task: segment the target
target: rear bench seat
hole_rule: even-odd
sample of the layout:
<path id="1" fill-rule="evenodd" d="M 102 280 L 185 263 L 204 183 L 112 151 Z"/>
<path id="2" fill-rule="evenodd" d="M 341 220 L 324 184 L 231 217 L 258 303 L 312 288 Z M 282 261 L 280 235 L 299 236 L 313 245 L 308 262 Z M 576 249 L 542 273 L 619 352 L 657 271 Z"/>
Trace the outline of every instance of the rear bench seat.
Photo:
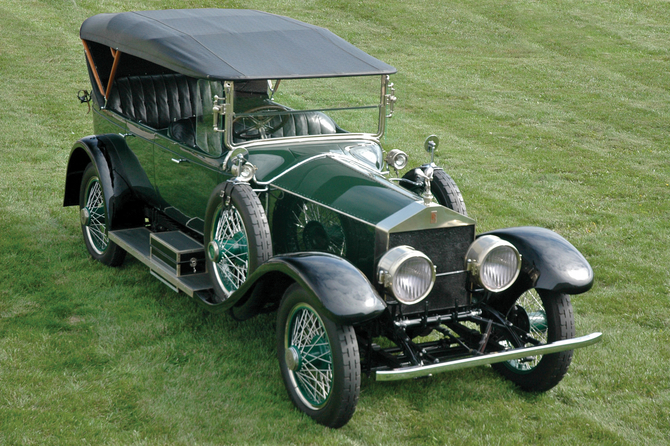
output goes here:
<path id="1" fill-rule="evenodd" d="M 177 74 L 167 75 L 131 76 L 117 79 L 107 102 L 107 108 L 111 109 L 132 120 L 139 122 L 156 129 L 167 129 L 171 123 L 183 119 L 195 117 L 198 105 L 202 106 L 202 101 L 198 91 L 197 79 Z"/>

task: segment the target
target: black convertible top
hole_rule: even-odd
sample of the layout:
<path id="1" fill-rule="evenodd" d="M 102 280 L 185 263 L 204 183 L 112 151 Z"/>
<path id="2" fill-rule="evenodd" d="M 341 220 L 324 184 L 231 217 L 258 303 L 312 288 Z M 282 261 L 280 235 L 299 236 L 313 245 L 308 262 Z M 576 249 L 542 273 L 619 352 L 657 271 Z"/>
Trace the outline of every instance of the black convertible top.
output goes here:
<path id="1" fill-rule="evenodd" d="M 83 40 L 99 43 L 152 62 L 190 77 L 231 80 L 277 79 L 394 74 L 395 68 L 365 53 L 326 29 L 289 18 L 259 11 L 224 9 L 177 10 L 145 11 L 99 14 L 85 20 L 81 27 L 80 36 Z"/>

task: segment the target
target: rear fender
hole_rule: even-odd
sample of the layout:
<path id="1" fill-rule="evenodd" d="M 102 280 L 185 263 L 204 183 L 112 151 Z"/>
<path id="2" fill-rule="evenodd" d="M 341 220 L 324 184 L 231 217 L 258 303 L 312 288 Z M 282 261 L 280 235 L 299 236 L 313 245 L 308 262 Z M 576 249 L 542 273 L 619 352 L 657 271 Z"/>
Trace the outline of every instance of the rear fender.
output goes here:
<path id="1" fill-rule="evenodd" d="M 146 188 L 153 189 L 147 176 L 136 157 L 127 146 L 123 137 L 115 134 L 84 137 L 76 142 L 72 148 L 67 167 L 64 198 L 64 206 L 74 206 L 79 204 L 79 195 L 83 173 L 89 163 L 93 163 L 97 168 L 103 188 L 104 197 L 107 208 L 108 223 L 108 230 L 114 230 L 140 226 L 144 223 L 143 206 L 134 191 L 139 188 Z M 132 178 L 132 183 L 127 180 Z"/>
<path id="2" fill-rule="evenodd" d="M 315 297 L 315 301 L 320 303 L 320 310 L 330 319 L 339 324 L 357 324 L 376 318 L 387 309 L 385 303 L 363 273 L 346 260 L 330 254 L 313 252 L 278 256 L 272 258 L 256 269 L 243 285 L 225 301 L 220 304 L 205 304 L 212 310 L 216 311 L 232 308 L 234 318 L 245 320 L 257 314 L 268 304 L 277 304 L 290 284 L 296 282 Z"/>
<path id="3" fill-rule="evenodd" d="M 495 235 L 513 244 L 518 250 L 522 256 L 522 263 L 520 275 L 508 294 L 534 288 L 575 295 L 586 292 L 592 287 L 594 279 L 593 270 L 582 254 L 569 242 L 558 234 L 545 228 L 533 227 L 516 227 L 491 231 L 481 235 Z"/>

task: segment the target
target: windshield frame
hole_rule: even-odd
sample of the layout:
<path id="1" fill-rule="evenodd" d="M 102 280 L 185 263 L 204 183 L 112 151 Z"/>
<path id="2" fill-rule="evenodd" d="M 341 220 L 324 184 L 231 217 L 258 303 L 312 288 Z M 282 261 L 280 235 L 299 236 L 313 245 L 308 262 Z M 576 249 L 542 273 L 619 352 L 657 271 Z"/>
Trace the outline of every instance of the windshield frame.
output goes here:
<path id="1" fill-rule="evenodd" d="M 223 116 L 224 126 L 223 136 L 225 144 L 229 150 L 240 148 L 247 148 L 258 145 L 276 144 L 284 144 L 288 142 L 307 142 L 314 141 L 364 139 L 379 142 L 385 131 L 387 117 L 390 117 L 391 113 L 386 114 L 388 106 L 392 104 L 395 99 L 386 93 L 392 86 L 389 75 L 381 75 L 380 97 L 378 105 L 344 107 L 331 110 L 354 110 L 364 108 L 378 108 L 379 112 L 377 133 L 343 133 L 303 136 L 295 136 L 276 138 L 262 138 L 239 143 L 235 143 L 233 139 L 233 122 L 237 117 L 247 115 L 243 113 L 234 114 L 235 98 L 235 81 L 224 81 L 224 112 Z M 290 112 L 301 113 L 306 113 L 312 110 L 296 110 Z M 330 109 L 320 109 L 317 111 L 327 111 Z"/>

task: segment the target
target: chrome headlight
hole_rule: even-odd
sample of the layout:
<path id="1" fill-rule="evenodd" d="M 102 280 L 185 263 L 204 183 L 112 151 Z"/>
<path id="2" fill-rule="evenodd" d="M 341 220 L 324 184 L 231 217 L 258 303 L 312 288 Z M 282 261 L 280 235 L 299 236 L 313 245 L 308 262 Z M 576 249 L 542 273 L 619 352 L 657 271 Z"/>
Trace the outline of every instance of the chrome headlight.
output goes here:
<path id="1" fill-rule="evenodd" d="M 398 149 L 392 149 L 386 156 L 385 160 L 387 164 L 397 170 L 402 170 L 406 166 L 408 161 L 408 157 L 406 153 Z"/>
<path id="2" fill-rule="evenodd" d="M 231 170 L 232 175 L 238 180 L 244 182 L 249 182 L 254 176 L 258 168 L 249 162 L 243 162 L 245 163 L 233 164 Z"/>
<path id="3" fill-rule="evenodd" d="M 518 277 L 521 266 L 521 257 L 518 251 L 512 244 L 493 235 L 486 235 L 478 238 L 470 247 L 466 255 L 466 268 L 471 274 L 472 280 L 491 292 L 500 292 L 510 287 Z"/>
<path id="4" fill-rule="evenodd" d="M 424 254 L 409 246 L 398 246 L 388 251 L 380 260 L 377 271 L 380 284 L 400 302 L 409 305 L 416 304 L 425 298 L 431 291 L 435 281 L 435 271 L 432 261 Z"/>

